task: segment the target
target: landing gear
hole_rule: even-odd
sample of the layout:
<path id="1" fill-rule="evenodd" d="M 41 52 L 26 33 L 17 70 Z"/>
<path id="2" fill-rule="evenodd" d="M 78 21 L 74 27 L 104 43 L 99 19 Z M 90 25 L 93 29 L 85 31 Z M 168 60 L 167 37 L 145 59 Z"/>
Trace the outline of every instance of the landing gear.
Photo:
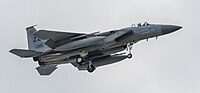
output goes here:
<path id="1" fill-rule="evenodd" d="M 95 70 L 95 68 L 92 64 L 91 66 L 88 66 L 87 69 L 88 72 L 91 73 Z"/>
<path id="2" fill-rule="evenodd" d="M 128 54 L 128 56 L 127 56 L 129 59 L 132 58 L 132 54 Z"/>
<path id="3" fill-rule="evenodd" d="M 92 66 L 92 61 L 88 60 L 85 59 L 85 58 L 88 54 L 89 53 L 85 50 L 81 50 L 83 51 L 80 51 L 80 55 L 76 58 L 76 62 L 80 65 L 79 66 L 84 64 L 88 62 L 87 72 L 88 71 L 90 73 L 91 73 L 95 70 L 95 66 L 93 64 Z"/>
<path id="4" fill-rule="evenodd" d="M 88 62 L 88 65 L 87 70 L 90 74 L 91 73 L 96 69 L 94 65 L 92 65 L 92 61 L 88 60 L 87 60 L 86 56 L 88 55 L 88 51 L 84 50 L 80 51 L 80 53 L 78 57 L 76 58 L 76 62 L 80 65 L 78 66 L 83 65 Z"/>
<path id="5" fill-rule="evenodd" d="M 87 70 L 90 74 L 91 73 L 95 70 L 95 67 L 93 66 L 91 61 L 89 61 L 89 65 L 88 65 Z"/>
<path id="6" fill-rule="evenodd" d="M 127 56 L 129 59 L 132 58 L 132 53 L 131 52 L 134 42 L 131 42 L 127 44 L 127 51 L 129 51 L 129 54 Z"/>
<path id="7" fill-rule="evenodd" d="M 83 57 L 87 56 L 88 54 L 89 53 L 85 50 L 81 50 L 83 51 L 80 51 L 80 56 Z"/>
<path id="8" fill-rule="evenodd" d="M 83 57 L 77 57 L 76 60 L 77 63 L 80 64 L 83 62 Z"/>
<path id="9" fill-rule="evenodd" d="M 84 56 L 85 58 L 88 54 L 89 53 L 85 50 L 81 50 L 83 51 L 80 51 L 80 56 L 76 58 L 76 61 L 79 65 L 83 63 L 84 59 Z"/>

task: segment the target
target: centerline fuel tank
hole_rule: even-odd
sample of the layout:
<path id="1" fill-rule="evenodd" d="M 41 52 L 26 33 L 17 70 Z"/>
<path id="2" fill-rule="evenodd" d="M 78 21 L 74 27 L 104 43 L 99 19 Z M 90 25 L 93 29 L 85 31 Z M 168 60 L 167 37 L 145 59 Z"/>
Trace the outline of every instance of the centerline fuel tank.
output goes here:
<path id="1" fill-rule="evenodd" d="M 95 59 L 92 61 L 92 65 L 96 66 L 95 67 L 95 68 L 101 66 L 110 64 L 118 62 L 127 58 L 127 55 L 110 55 L 108 56 L 107 56 Z M 88 62 L 87 64 L 84 64 L 77 67 L 79 70 L 86 70 L 88 66 Z M 76 65 L 74 64 L 73 64 L 74 66 Z"/>

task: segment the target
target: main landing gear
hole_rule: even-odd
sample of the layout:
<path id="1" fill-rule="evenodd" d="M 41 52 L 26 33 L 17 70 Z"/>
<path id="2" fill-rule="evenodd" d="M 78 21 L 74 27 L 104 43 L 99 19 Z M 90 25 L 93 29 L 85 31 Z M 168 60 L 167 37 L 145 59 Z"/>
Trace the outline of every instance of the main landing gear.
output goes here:
<path id="1" fill-rule="evenodd" d="M 79 65 L 83 63 L 84 59 L 84 56 L 85 58 L 88 54 L 89 53 L 85 50 L 81 50 L 83 51 L 80 51 L 80 57 L 79 55 L 76 59 L 76 61 Z"/>
<path id="2" fill-rule="evenodd" d="M 83 61 L 83 57 L 80 57 L 80 56 L 76 58 L 76 62 L 79 64 L 81 64 Z"/>
<path id="3" fill-rule="evenodd" d="M 89 73 L 92 73 L 95 69 L 94 65 L 92 65 L 92 61 L 88 61 L 88 65 L 87 70 Z M 82 57 L 78 57 L 76 60 L 76 61 L 80 66 L 83 62 L 83 58 Z M 86 63 L 86 62 L 85 61 L 85 63 Z"/>
<path id="4" fill-rule="evenodd" d="M 95 70 L 95 67 L 93 66 L 91 61 L 89 61 L 89 65 L 88 65 L 87 70 L 90 74 L 91 73 Z"/>
<path id="5" fill-rule="evenodd" d="M 80 51 L 80 56 L 79 56 L 76 58 L 76 62 L 80 65 L 81 65 L 88 62 L 87 72 L 88 71 L 90 73 L 94 72 L 95 68 L 96 69 L 94 65 L 92 65 L 92 61 L 83 59 L 88 55 L 88 52 L 84 50 L 82 51 Z"/>

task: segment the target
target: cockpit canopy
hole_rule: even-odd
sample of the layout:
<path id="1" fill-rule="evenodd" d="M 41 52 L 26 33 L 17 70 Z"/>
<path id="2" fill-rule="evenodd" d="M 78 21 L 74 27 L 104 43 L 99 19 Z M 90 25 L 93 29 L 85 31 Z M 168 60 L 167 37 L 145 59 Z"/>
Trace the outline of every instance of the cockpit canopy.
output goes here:
<path id="1" fill-rule="evenodd" d="M 150 25 L 150 24 L 146 22 L 142 24 L 140 23 L 136 24 L 138 25 L 133 24 L 132 26 L 136 27 L 140 27 Z"/>

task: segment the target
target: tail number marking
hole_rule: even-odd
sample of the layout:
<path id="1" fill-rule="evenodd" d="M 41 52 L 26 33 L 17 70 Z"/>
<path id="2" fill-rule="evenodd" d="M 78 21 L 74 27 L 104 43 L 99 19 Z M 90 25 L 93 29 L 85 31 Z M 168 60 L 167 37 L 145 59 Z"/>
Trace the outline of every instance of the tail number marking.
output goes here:
<path id="1" fill-rule="evenodd" d="M 41 39 L 37 37 L 33 36 L 33 42 L 37 42 L 42 40 Z"/>

